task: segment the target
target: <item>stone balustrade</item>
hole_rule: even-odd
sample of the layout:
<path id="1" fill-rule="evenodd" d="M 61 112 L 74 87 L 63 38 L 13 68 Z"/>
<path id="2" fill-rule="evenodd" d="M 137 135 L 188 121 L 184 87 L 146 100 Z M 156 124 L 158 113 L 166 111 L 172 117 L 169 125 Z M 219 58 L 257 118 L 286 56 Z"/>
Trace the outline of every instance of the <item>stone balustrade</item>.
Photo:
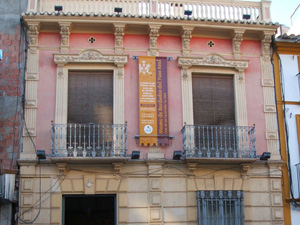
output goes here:
<path id="1" fill-rule="evenodd" d="M 148 16 L 171 17 L 180 17 L 182 18 L 187 17 L 184 11 L 189 10 L 193 13 L 189 17 L 194 18 L 213 19 L 242 20 L 260 21 L 269 22 L 270 20 L 270 2 L 267 0 L 263 0 L 260 2 L 246 1 L 224 0 L 219 1 L 215 0 L 204 1 L 200 0 L 186 0 L 188 1 L 180 0 L 29 0 L 27 11 L 30 12 L 46 12 L 51 13 L 55 11 L 55 6 L 62 6 L 62 12 L 67 13 L 108 14 L 121 13 L 119 12 L 115 12 L 115 8 L 122 8 L 121 14 L 128 15 Z M 244 15 L 248 15 L 245 18 Z"/>

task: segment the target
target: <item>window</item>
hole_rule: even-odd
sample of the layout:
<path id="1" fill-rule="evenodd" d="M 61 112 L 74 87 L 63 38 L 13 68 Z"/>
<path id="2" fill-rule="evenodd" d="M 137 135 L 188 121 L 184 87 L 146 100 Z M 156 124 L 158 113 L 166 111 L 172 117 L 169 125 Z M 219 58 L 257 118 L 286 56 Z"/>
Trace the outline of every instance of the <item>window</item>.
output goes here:
<path id="1" fill-rule="evenodd" d="M 193 109 L 194 125 L 225 125 L 234 126 L 235 124 L 234 92 L 233 81 L 233 76 L 227 75 L 202 75 L 196 74 L 192 76 L 193 102 Z"/>
<path id="2" fill-rule="evenodd" d="M 220 190 L 218 191 L 197 191 L 198 220 L 198 225 L 244 225 L 244 212 L 243 191 L 226 191 Z"/>
<path id="3" fill-rule="evenodd" d="M 109 71 L 87 72 L 78 71 L 69 72 L 68 95 L 68 123 L 80 123 L 109 124 L 113 124 L 113 73 Z"/>

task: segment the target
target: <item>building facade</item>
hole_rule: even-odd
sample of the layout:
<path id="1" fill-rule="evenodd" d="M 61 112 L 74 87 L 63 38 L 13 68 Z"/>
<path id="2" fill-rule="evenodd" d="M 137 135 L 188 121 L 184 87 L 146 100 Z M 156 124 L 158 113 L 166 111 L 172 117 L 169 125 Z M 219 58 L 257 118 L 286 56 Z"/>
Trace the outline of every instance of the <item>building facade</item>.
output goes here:
<path id="1" fill-rule="evenodd" d="M 276 38 L 274 48 L 274 66 L 276 90 L 277 108 L 278 112 L 280 136 L 281 150 L 282 157 L 285 162 L 285 166 L 283 166 L 283 197 L 285 217 L 290 219 L 288 224 L 297 224 L 299 219 L 299 189 L 300 185 L 299 180 L 299 111 L 299 79 L 300 51 L 299 36 L 292 35 L 290 36 L 285 34 Z"/>
<path id="2" fill-rule="evenodd" d="M 18 197 L 17 194 L 18 188 L 16 184 L 18 183 L 18 171 L 17 160 L 19 156 L 19 152 L 21 148 L 22 139 L 22 97 L 24 89 L 24 82 L 25 56 L 24 52 L 25 48 L 25 43 L 24 38 L 26 35 L 22 28 L 22 24 L 20 20 L 22 12 L 26 11 L 27 7 L 27 1 L 14 1 L 2 1 L 0 9 L 0 96 L 0 225 L 7 225 L 14 224 Z"/>
<path id="3" fill-rule="evenodd" d="M 21 15 L 28 29 L 28 42 L 27 69 L 25 79 L 25 126 L 23 138 L 23 150 L 20 156 L 20 223 L 47 224 L 250 224 L 284 224 L 281 179 L 281 168 L 282 164 L 279 147 L 273 74 L 272 70 L 270 44 L 277 25 L 270 22 L 269 1 L 256 2 L 208 1 L 173 2 L 157 1 L 40 1 L 29 1 L 27 11 Z"/>

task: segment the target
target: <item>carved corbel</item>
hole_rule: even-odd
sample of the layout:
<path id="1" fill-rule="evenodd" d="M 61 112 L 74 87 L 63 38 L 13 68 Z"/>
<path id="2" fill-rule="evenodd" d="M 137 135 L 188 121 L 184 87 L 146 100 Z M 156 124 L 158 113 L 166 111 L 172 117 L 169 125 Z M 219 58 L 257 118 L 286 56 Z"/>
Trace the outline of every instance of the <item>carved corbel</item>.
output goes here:
<path id="1" fill-rule="evenodd" d="M 182 76 L 183 80 L 187 80 L 189 76 L 188 74 L 188 70 L 190 66 L 182 66 L 181 71 L 182 69 Z"/>
<path id="2" fill-rule="evenodd" d="M 243 180 L 244 178 L 244 180 L 249 178 L 248 171 L 252 168 L 248 165 L 242 165 L 241 168 L 241 175 Z"/>
<path id="3" fill-rule="evenodd" d="M 115 38 L 115 53 L 118 54 L 123 54 L 123 49 L 124 51 L 123 45 L 123 41 L 124 31 L 125 25 L 116 24 L 114 25 L 115 27 L 115 34 L 114 32 Z"/>
<path id="4" fill-rule="evenodd" d="M 65 173 L 66 171 L 67 163 L 57 163 L 58 169 L 60 173 Z"/>
<path id="5" fill-rule="evenodd" d="M 187 56 L 189 55 L 191 50 L 190 49 L 190 40 L 192 37 L 192 35 L 193 27 L 183 27 L 182 42 L 182 52 L 183 56 Z"/>
<path id="6" fill-rule="evenodd" d="M 270 60 L 271 54 L 270 50 L 271 46 L 271 44 L 273 33 L 268 32 L 264 32 L 264 35 L 263 35 L 261 43 L 262 47 L 262 55 L 263 59 L 265 62 L 269 62 Z"/>
<path id="7" fill-rule="evenodd" d="M 69 40 L 71 25 L 71 23 L 59 23 L 60 27 L 61 40 L 61 44 L 60 49 L 61 49 L 61 53 L 65 53 L 69 52 Z"/>
<path id="8" fill-rule="evenodd" d="M 28 33 L 29 43 L 28 48 L 29 46 L 29 52 L 32 54 L 36 54 L 38 47 L 38 41 L 39 27 L 39 23 L 30 23 L 28 29 Z"/>
<path id="9" fill-rule="evenodd" d="M 152 25 L 150 26 L 149 27 L 150 31 L 149 34 L 149 46 L 150 44 L 148 54 L 150 56 L 156 56 L 158 55 L 157 40 L 158 36 L 159 38 L 159 30 L 161 26 L 159 25 Z"/>
<path id="10" fill-rule="evenodd" d="M 117 76 L 119 79 L 123 78 L 123 76 L 124 64 L 116 64 L 117 66 Z"/>
<path id="11" fill-rule="evenodd" d="M 233 50 L 233 54 L 235 59 L 240 59 L 241 57 L 241 53 L 240 49 L 241 43 L 243 39 L 244 30 L 235 30 L 233 36 L 232 42 Z"/>
<path id="12" fill-rule="evenodd" d="M 58 64 L 57 67 L 57 76 L 59 79 L 63 79 L 64 75 L 64 71 L 63 70 L 64 64 Z"/>
<path id="13" fill-rule="evenodd" d="M 244 69 L 238 68 L 237 67 L 238 73 L 238 79 L 240 82 L 244 82 L 245 80 Z"/>
<path id="14" fill-rule="evenodd" d="M 115 174 L 120 174 L 121 168 L 121 167 L 123 163 L 113 163 L 114 169 Z"/>
<path id="15" fill-rule="evenodd" d="M 197 163 L 188 163 L 187 165 L 190 171 L 190 172 L 194 172 L 195 171 L 197 167 Z"/>

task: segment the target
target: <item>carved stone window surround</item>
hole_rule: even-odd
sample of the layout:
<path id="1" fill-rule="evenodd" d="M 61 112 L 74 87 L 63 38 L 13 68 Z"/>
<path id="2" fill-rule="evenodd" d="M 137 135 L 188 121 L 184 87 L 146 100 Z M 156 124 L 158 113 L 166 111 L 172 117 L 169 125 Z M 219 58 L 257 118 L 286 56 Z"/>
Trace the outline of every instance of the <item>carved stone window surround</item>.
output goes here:
<path id="1" fill-rule="evenodd" d="M 60 53 L 54 54 L 54 62 L 57 66 L 57 75 L 56 98 L 55 123 L 62 124 L 67 124 L 67 115 L 68 83 L 68 71 L 71 70 L 98 71 L 105 70 L 109 70 L 113 71 L 113 87 L 114 93 L 113 118 L 114 124 L 124 124 L 124 67 L 128 60 L 128 56 L 124 55 L 104 55 L 99 51 L 91 49 L 86 50 L 78 54 L 64 54 Z"/>
<path id="2" fill-rule="evenodd" d="M 181 69 L 182 77 L 181 81 L 182 85 L 183 117 L 183 122 L 186 124 L 194 124 L 193 113 L 193 107 L 192 84 L 192 73 L 204 73 L 207 75 L 212 74 L 224 74 L 233 75 L 234 79 L 234 83 L 236 119 L 236 126 L 248 126 L 247 115 L 246 94 L 244 72 L 248 67 L 248 60 L 226 59 L 220 55 L 214 54 L 210 54 L 203 57 L 178 57 L 178 64 Z"/>

